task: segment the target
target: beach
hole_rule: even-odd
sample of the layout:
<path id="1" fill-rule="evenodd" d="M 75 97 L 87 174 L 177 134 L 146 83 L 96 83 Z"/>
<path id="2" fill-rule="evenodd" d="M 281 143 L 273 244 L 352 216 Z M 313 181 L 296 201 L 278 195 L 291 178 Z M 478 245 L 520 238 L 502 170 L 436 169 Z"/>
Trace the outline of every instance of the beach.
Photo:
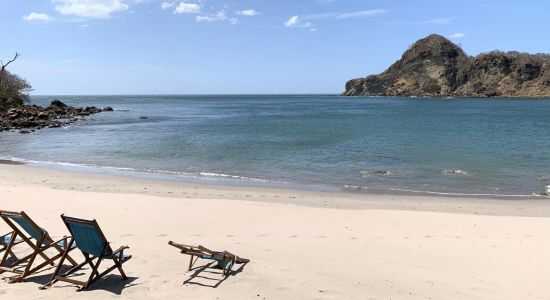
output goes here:
<path id="1" fill-rule="evenodd" d="M 191 299 L 549 299 L 550 273 L 550 204 L 546 198 L 508 200 L 431 196 L 384 195 L 202 184 L 51 170 L 24 165 L 0 164 L 0 209 L 26 212 L 55 238 L 68 234 L 59 214 L 97 220 L 113 247 L 128 245 L 132 259 L 123 266 L 129 280 L 123 283 L 116 272 L 87 291 L 78 293 L 74 285 L 59 283 L 47 290 L 37 289 L 51 277 L 52 269 L 47 269 L 19 284 L 0 283 L 1 299 L 107 299 L 111 298 L 144 299 L 186 298 Z M 199 244 L 215 250 L 226 250 L 251 260 L 247 265 L 237 265 L 233 273 L 224 280 L 218 270 L 186 271 L 188 258 L 167 244 L 169 240 L 187 244 Z M 0 231 L 7 231 L 7 225 L 1 223 Z"/>

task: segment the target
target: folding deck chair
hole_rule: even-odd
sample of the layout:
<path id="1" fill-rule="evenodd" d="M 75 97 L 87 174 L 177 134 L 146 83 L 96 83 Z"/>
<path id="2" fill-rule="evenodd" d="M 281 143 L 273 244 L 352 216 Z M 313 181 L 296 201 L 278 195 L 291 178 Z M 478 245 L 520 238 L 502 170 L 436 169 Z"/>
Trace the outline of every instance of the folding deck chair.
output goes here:
<path id="1" fill-rule="evenodd" d="M 43 289 L 50 287 L 57 282 L 60 281 L 71 283 L 81 287 L 79 291 L 88 289 L 88 287 L 112 271 L 116 268 L 120 273 L 124 281 L 127 277 L 122 268 L 122 264 L 131 259 L 132 255 L 124 255 L 123 250 L 130 248 L 127 246 L 123 246 L 118 249 L 113 251 L 95 219 L 93 220 L 87 220 L 69 217 L 61 215 L 61 217 L 71 234 L 72 238 L 69 242 L 69 246 L 64 253 L 59 264 L 54 273 L 50 282 L 41 287 Z M 76 242 L 76 247 L 81 251 L 86 260 L 63 273 L 59 273 L 61 264 L 68 255 L 74 248 L 70 247 Z M 78 281 L 68 276 L 83 268 L 86 264 L 91 267 L 91 273 L 86 281 Z M 98 270 L 101 262 L 106 259 L 111 259 L 114 263 L 113 265 L 100 274 Z"/>
<path id="2" fill-rule="evenodd" d="M 27 277 L 48 265 L 54 266 L 54 262 L 62 256 L 67 247 L 68 236 L 56 241 L 52 240 L 47 231 L 40 227 L 24 212 L 13 212 L 0 210 L 0 218 L 4 220 L 13 230 L 7 239 L 3 237 L 7 242 L 0 264 L 0 274 L 7 272 L 17 274 L 9 280 L 9 283 L 21 282 Z M 13 247 L 24 242 L 32 249 L 32 253 L 18 259 L 14 259 Z M 41 256 L 44 261 L 36 266 L 33 265 L 37 256 Z M 49 248 L 58 253 L 50 257 L 46 252 Z M 66 258 L 75 266 L 77 264 L 71 257 Z M 8 256 L 12 256 L 12 261 L 9 261 Z"/>
<path id="3" fill-rule="evenodd" d="M 243 258 L 239 257 L 227 251 L 214 251 L 204 247 L 200 245 L 198 246 L 193 246 L 181 244 L 170 241 L 169 240 L 168 244 L 180 250 L 181 254 L 191 255 L 188 267 L 188 272 L 199 258 L 208 260 L 212 260 L 217 262 L 217 267 L 222 269 L 222 276 L 227 276 L 230 274 L 232 267 L 236 264 L 248 263 L 250 260 Z"/>
<path id="4" fill-rule="evenodd" d="M 7 247 L 10 243 L 12 236 L 13 232 L 10 232 L 0 236 L 0 256 L 7 248 Z M 11 249 L 8 251 L 8 255 L 10 256 L 13 261 L 17 260 L 17 256 L 15 255 Z M 13 244 L 14 246 L 24 241 L 18 237 L 17 237 Z"/>

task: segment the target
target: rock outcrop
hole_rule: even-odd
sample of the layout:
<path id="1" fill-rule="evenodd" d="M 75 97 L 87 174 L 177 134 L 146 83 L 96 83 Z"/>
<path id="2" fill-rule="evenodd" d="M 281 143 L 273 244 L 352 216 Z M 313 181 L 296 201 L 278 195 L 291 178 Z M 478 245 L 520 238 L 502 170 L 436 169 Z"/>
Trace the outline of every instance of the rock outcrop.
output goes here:
<path id="1" fill-rule="evenodd" d="M 69 106 L 58 100 L 53 100 L 49 107 L 42 107 L 34 105 L 30 106 L 21 106 L 4 110 L 0 110 L 0 132 L 11 130 L 20 130 L 21 133 L 29 133 L 29 130 L 21 130 L 24 129 L 29 129 L 33 131 L 39 129 L 46 127 L 60 127 L 77 121 L 90 115 L 104 111 L 112 111 L 112 108 L 105 108 L 103 109 L 95 107 L 82 107 L 78 108 Z"/>
<path id="2" fill-rule="evenodd" d="M 348 81 L 343 96 L 408 96 L 431 97 L 550 97 L 550 55 L 538 54 L 534 55 L 516 52 L 500 52 L 496 51 L 472 57 L 467 56 L 462 49 L 441 35 L 431 35 L 416 42 L 403 54 L 402 58 L 380 74 Z"/>

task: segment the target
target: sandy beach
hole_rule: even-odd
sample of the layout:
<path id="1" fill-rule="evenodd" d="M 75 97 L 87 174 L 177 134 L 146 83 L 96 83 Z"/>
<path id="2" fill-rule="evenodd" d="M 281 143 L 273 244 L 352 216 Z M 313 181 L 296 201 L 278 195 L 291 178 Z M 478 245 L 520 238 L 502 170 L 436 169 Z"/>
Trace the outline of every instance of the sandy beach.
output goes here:
<path id="1" fill-rule="evenodd" d="M 133 259 L 123 266 L 130 280 L 122 282 L 116 272 L 87 291 L 77 293 L 75 286 L 60 283 L 48 290 L 38 290 L 39 284 L 45 283 L 54 269 L 47 269 L 19 284 L 10 284 L 0 280 L 1 299 L 103 299 L 113 298 L 136 299 L 339 299 L 549 299 L 550 273 L 550 202 L 547 198 L 513 200 L 356 194 L 196 184 L 48 170 L 22 165 L 1 164 L 0 169 L 0 209 L 25 211 L 55 238 L 69 234 L 60 219 L 60 214 L 97 220 L 114 246 L 129 245 Z M 166 243 L 170 240 L 190 244 L 200 244 L 213 249 L 226 249 L 252 261 L 223 280 L 218 270 L 198 269 L 186 272 L 188 259 Z M 8 231 L 7 224 L 0 223 L 0 232 Z"/>

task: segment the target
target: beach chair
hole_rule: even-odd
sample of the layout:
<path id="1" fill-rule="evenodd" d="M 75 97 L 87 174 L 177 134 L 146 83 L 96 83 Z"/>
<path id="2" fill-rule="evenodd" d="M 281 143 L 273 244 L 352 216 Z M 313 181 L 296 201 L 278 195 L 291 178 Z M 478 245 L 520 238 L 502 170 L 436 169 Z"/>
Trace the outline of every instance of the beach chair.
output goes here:
<path id="1" fill-rule="evenodd" d="M 123 246 L 113 251 L 98 224 L 95 220 L 88 220 L 69 217 L 62 215 L 60 216 L 67 227 L 72 237 L 68 244 L 71 246 L 76 242 L 76 248 L 80 250 L 86 260 L 61 274 L 60 263 L 54 273 L 50 282 L 41 287 L 43 289 L 50 287 L 57 282 L 60 281 L 71 283 L 80 286 L 79 291 L 88 289 L 94 283 L 116 269 L 118 269 L 124 281 L 128 279 L 122 268 L 123 264 L 133 257 L 130 255 L 126 255 L 122 252 L 130 247 Z M 69 277 L 70 275 L 83 268 L 86 264 L 91 267 L 91 273 L 86 281 L 80 281 Z M 113 261 L 114 264 L 101 273 L 98 270 L 100 265 L 105 259 Z M 74 248 L 68 247 L 60 260 L 62 262 Z"/>
<path id="2" fill-rule="evenodd" d="M 54 262 L 61 257 L 67 248 L 67 241 L 69 237 L 66 236 L 56 242 L 51 238 L 47 231 L 40 227 L 24 212 L 13 212 L 0 210 L 0 218 L 4 220 L 13 231 L 9 235 L 9 237 L 3 236 L 3 241 L 7 242 L 0 263 L 0 274 L 7 272 L 17 274 L 9 280 L 9 283 L 21 282 L 30 275 L 49 265 L 54 266 Z M 21 258 L 16 258 L 13 250 L 15 245 L 25 243 L 33 252 Z M 35 260 L 39 255 L 44 261 L 35 266 Z M 66 258 L 75 266 L 76 262 L 70 257 Z M 50 250 L 56 254 L 52 256 L 45 251 Z M 7 257 L 11 255 L 11 260 Z"/>
<path id="3" fill-rule="evenodd" d="M 8 245 L 9 245 L 13 235 L 14 235 L 13 231 L 0 236 L 0 254 L 1 256 L 3 252 L 7 250 Z M 8 254 L 11 258 L 13 261 L 17 260 L 17 256 L 14 254 L 12 249 L 8 250 Z M 16 245 L 21 243 L 23 241 L 21 238 L 17 237 L 14 242 L 12 247 Z"/>
<path id="4" fill-rule="evenodd" d="M 192 268 L 196 261 L 200 258 L 202 259 L 216 261 L 218 268 L 222 269 L 222 276 L 228 276 L 230 273 L 232 268 L 235 264 L 239 264 L 248 263 L 250 260 L 243 258 L 239 257 L 227 251 L 214 251 L 204 247 L 200 245 L 198 246 L 194 246 L 181 244 L 170 241 L 169 240 L 168 244 L 180 250 L 180 253 L 187 255 L 190 255 L 190 259 L 188 267 L 188 272 Z"/>

